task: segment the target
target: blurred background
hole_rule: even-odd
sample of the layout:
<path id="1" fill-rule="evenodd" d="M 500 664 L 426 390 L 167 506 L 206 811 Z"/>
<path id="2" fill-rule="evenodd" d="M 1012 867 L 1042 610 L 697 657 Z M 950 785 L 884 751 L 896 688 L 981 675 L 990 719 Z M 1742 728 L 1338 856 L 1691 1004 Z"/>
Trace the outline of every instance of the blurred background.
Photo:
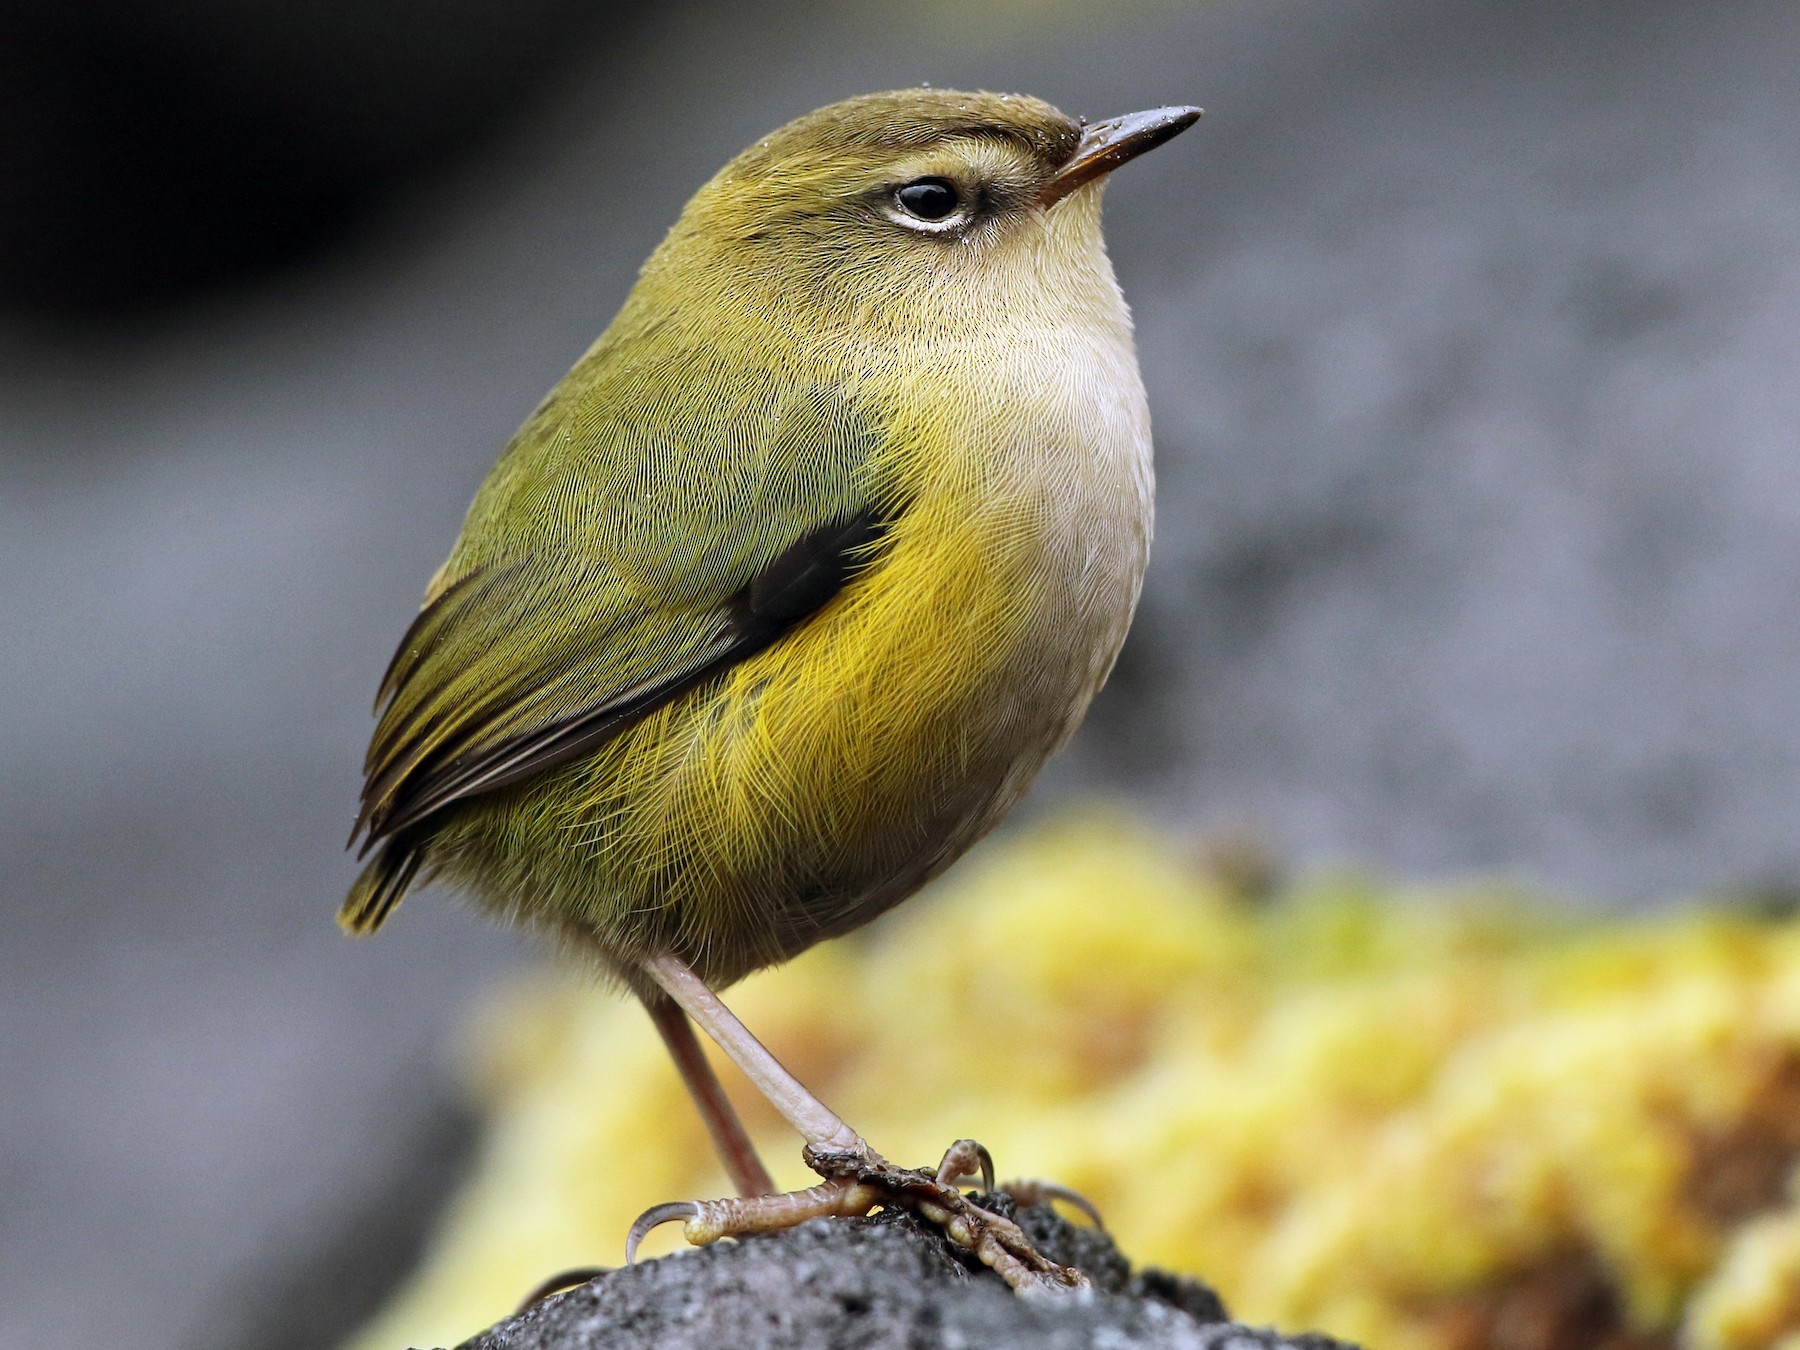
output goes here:
<path id="1" fill-rule="evenodd" d="M 349 944 L 330 921 L 353 868 L 344 853 L 375 682 L 497 447 L 605 322 L 689 192 L 748 139 L 846 94 L 923 82 L 1029 91 L 1091 118 L 1169 102 L 1204 103 L 1205 122 L 1111 186 L 1108 237 L 1138 328 L 1157 431 L 1160 533 L 1142 611 L 1111 688 L 1034 801 L 1118 795 L 1193 839 L 1253 838 L 1284 866 L 1351 862 L 1404 878 L 1507 875 L 1589 904 L 1637 905 L 1702 893 L 1788 898 L 1800 884 L 1800 377 L 1800 8 L 1781 0 L 1339 0 L 669 3 L 625 9 L 568 0 L 371 0 L 274 6 L 243 0 L 10 0 L 0 16 L 0 1095 L 0 1346 L 159 1349 L 330 1345 L 403 1273 L 472 1144 L 444 1051 L 461 1007 L 528 950 L 441 900 L 414 901 L 379 942 Z"/>

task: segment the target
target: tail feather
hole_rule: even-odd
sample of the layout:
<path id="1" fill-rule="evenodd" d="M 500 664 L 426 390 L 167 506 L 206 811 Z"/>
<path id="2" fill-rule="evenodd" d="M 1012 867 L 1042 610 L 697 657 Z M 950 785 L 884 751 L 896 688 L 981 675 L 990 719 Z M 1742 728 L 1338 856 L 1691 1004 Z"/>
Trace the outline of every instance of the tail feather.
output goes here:
<path id="1" fill-rule="evenodd" d="M 406 841 L 396 839 L 388 841 L 365 868 L 352 887 L 337 916 L 337 921 L 344 930 L 354 936 L 366 936 L 374 933 L 398 905 L 417 874 L 422 861 L 421 851 Z"/>

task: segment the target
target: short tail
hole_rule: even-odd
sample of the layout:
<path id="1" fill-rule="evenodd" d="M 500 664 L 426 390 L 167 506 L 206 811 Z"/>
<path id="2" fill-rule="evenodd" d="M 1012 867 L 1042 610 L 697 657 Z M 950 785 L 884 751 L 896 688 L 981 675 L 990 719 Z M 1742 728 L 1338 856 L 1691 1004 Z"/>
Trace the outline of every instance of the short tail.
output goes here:
<path id="1" fill-rule="evenodd" d="M 418 872 L 422 861 L 421 851 L 409 841 L 396 838 L 387 842 L 365 868 L 352 887 L 337 916 L 337 921 L 346 932 L 359 937 L 373 934 L 399 904 Z"/>

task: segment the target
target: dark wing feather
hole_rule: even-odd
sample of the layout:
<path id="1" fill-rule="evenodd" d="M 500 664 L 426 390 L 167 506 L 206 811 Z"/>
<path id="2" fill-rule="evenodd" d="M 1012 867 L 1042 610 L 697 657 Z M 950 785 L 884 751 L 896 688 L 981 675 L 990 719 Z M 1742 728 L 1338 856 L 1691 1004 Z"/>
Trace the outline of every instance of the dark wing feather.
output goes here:
<path id="1" fill-rule="evenodd" d="M 842 589 L 887 526 L 883 514 L 872 509 L 808 532 L 763 568 L 723 610 L 725 621 L 714 649 L 697 652 L 689 664 L 663 678 L 461 754 L 414 768 L 403 795 L 392 797 L 370 836 L 398 833 L 453 802 L 498 789 L 586 755 L 632 723 L 769 645 L 825 604 Z"/>

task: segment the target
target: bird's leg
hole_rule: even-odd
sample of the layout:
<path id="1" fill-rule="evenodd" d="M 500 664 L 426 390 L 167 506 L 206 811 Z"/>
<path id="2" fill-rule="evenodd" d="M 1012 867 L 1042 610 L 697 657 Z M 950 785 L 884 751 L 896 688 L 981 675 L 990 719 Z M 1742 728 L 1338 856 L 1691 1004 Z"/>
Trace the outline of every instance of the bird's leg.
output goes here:
<path id="1" fill-rule="evenodd" d="M 776 1110 L 801 1134 L 810 1148 L 823 1152 L 851 1152 L 873 1157 L 866 1142 L 787 1071 L 691 969 L 670 954 L 645 960 L 643 969 L 683 1011 L 732 1059 Z"/>
<path id="2" fill-rule="evenodd" d="M 789 1073 L 688 966 L 669 954 L 644 961 L 643 972 L 724 1051 L 805 1140 L 804 1158 L 825 1181 L 804 1191 L 703 1202 L 677 1202 L 654 1207 L 634 1222 L 627 1241 L 628 1263 L 645 1234 L 662 1223 L 681 1219 L 687 1239 L 699 1245 L 724 1237 L 779 1230 L 815 1217 L 855 1217 L 878 1206 L 905 1208 L 942 1230 L 952 1241 L 975 1254 L 1017 1291 L 1087 1287 L 1085 1275 L 1041 1256 L 1012 1219 L 974 1204 L 955 1187 L 957 1179 L 977 1173 L 990 1182 L 993 1170 L 985 1149 L 971 1141 L 957 1141 L 934 1172 L 906 1169 L 889 1162 Z"/>
<path id="3" fill-rule="evenodd" d="M 664 994 L 646 994 L 642 1000 L 703 1120 L 714 1145 L 739 1196 L 773 1195 L 774 1185 L 710 1064 L 706 1060 L 685 1013 L 678 1004 Z"/>

